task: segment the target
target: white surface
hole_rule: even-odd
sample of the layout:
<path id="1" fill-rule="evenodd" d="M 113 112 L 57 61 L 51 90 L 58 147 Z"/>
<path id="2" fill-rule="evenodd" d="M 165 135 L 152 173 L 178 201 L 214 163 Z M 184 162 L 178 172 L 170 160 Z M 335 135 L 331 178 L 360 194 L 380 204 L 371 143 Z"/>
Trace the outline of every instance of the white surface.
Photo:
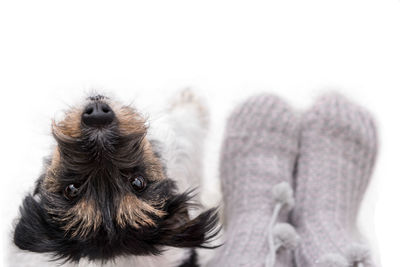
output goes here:
<path id="1" fill-rule="evenodd" d="M 0 2 L 0 87 L 2 99 L 1 110 L 1 165 L 2 241 L 9 239 L 9 228 L 24 194 L 33 184 L 40 171 L 42 157 L 48 153 L 51 141 L 49 133 L 50 120 L 60 110 L 80 99 L 84 92 L 96 87 L 111 92 L 119 99 L 149 108 L 159 105 L 170 92 L 191 85 L 208 100 L 212 113 L 212 124 L 207 151 L 206 176 L 211 187 L 216 187 L 218 150 L 225 117 L 234 104 L 253 93 L 263 91 L 278 93 L 299 108 L 308 107 L 315 96 L 327 89 L 339 90 L 373 111 L 379 123 L 381 147 L 374 178 L 361 214 L 361 225 L 380 255 L 382 266 L 399 266 L 398 243 L 400 236 L 400 216 L 398 210 L 400 199 L 400 172 L 397 154 L 400 148 L 399 104 L 400 70 L 400 0 L 346 0 L 324 1 L 319 0 L 241 1 L 173 1 L 19 1 Z"/>

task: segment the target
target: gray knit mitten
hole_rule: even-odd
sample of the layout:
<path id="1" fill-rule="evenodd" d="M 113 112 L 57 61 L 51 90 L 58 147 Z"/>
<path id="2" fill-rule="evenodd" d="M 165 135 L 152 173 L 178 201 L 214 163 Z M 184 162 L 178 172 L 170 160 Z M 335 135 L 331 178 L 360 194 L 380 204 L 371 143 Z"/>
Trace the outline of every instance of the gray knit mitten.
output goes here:
<path id="1" fill-rule="evenodd" d="M 234 110 L 228 121 L 221 153 L 220 174 L 224 198 L 225 242 L 223 246 L 219 248 L 209 266 L 226 267 L 250 266 L 255 267 L 267 266 L 288 267 L 292 266 L 292 251 L 298 240 L 298 236 L 290 225 L 285 223 L 288 219 L 288 213 L 294 202 L 292 191 L 293 170 L 298 149 L 299 129 L 300 125 L 298 118 L 283 101 L 273 96 L 263 95 L 251 98 Z"/>
<path id="2" fill-rule="evenodd" d="M 363 243 L 356 228 L 356 220 L 361 201 L 369 182 L 376 154 L 377 146 L 375 126 L 369 113 L 338 95 L 328 95 L 321 98 L 310 111 L 306 112 L 302 121 L 302 130 L 300 142 L 300 154 L 296 182 L 296 207 L 293 213 L 293 223 L 301 237 L 302 241 L 296 251 L 296 265 L 302 267 L 316 266 L 327 267 L 374 266 L 371 261 L 368 248 Z"/>

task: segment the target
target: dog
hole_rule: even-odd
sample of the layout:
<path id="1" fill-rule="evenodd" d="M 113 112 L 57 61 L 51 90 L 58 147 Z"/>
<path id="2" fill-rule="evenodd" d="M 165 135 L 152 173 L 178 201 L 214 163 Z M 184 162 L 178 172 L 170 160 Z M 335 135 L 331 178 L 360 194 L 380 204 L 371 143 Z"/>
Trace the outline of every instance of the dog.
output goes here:
<path id="1" fill-rule="evenodd" d="M 216 207 L 199 212 L 193 208 L 198 201 L 190 187 L 199 184 L 202 165 L 203 143 L 208 123 L 208 110 L 190 90 L 184 90 L 172 103 L 164 115 L 150 124 L 134 107 L 122 104 L 104 95 L 94 94 L 87 98 L 84 103 L 68 110 L 62 120 L 52 122 L 52 133 L 57 145 L 45 164 L 43 173 L 36 182 L 33 193 L 26 196 L 20 208 L 20 215 L 14 229 L 14 243 L 21 250 L 45 254 L 53 260 L 66 266 L 87 266 L 100 264 L 115 266 L 157 267 L 200 266 L 196 248 L 216 248 L 212 243 L 219 231 L 218 212 Z"/>

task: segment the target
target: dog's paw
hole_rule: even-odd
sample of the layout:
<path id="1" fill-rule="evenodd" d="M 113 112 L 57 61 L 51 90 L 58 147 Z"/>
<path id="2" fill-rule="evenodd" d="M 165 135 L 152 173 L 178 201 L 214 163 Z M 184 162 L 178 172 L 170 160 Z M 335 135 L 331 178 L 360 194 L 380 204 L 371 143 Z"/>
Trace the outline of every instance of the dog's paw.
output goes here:
<path id="1" fill-rule="evenodd" d="M 170 110 L 172 111 L 178 109 L 186 109 L 194 111 L 200 122 L 203 127 L 207 128 L 209 124 L 209 111 L 208 107 L 203 99 L 194 93 L 192 89 L 186 88 L 178 93 L 178 95 L 171 101 Z"/>

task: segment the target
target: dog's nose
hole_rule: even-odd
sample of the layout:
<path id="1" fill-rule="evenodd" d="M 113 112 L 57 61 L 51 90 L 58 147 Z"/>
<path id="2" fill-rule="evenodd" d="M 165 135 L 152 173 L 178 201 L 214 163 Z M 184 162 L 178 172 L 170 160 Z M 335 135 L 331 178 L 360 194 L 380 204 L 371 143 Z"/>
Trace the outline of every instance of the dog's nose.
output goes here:
<path id="1" fill-rule="evenodd" d="M 110 106 L 105 103 L 96 102 L 90 104 L 86 106 L 82 115 L 82 121 L 85 125 L 89 126 L 98 127 L 104 126 L 109 124 L 114 120 L 115 116 L 115 115 Z"/>

